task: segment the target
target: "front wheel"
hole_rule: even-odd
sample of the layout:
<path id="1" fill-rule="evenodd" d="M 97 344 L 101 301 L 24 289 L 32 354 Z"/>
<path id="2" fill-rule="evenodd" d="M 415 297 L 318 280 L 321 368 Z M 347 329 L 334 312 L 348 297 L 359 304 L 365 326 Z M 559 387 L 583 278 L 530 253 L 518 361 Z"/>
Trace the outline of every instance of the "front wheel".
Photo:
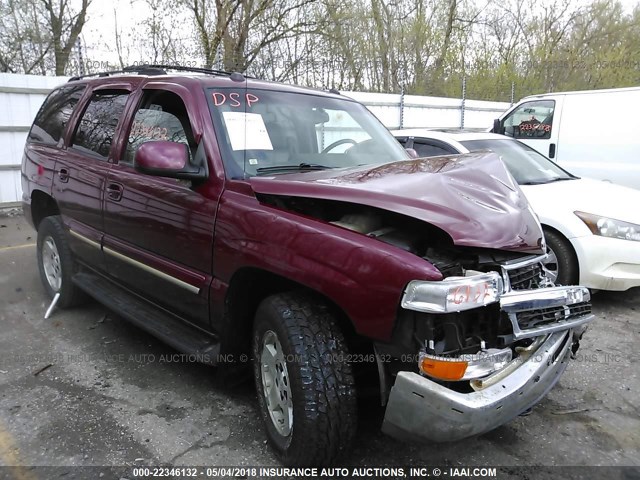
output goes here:
<path id="1" fill-rule="evenodd" d="M 328 308 L 305 294 L 286 293 L 268 297 L 258 307 L 254 321 L 253 344 L 254 374 L 260 410 L 266 426 L 268 441 L 285 464 L 294 466 L 331 464 L 349 448 L 355 434 L 357 423 L 357 404 L 354 376 L 349 362 L 345 340 Z"/>
<path id="2" fill-rule="evenodd" d="M 572 247 L 564 237 L 557 233 L 549 230 L 544 231 L 547 247 L 547 259 L 544 263 L 550 278 L 556 285 L 575 285 L 578 281 L 578 262 Z"/>

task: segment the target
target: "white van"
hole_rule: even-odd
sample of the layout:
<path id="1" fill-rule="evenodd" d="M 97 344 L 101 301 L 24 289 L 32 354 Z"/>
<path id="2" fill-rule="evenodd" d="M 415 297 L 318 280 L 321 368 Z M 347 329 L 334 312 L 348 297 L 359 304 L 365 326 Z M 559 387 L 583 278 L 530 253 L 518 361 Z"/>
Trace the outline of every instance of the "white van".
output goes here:
<path id="1" fill-rule="evenodd" d="M 640 87 L 586 91 L 551 93 L 526 97 L 495 121 L 491 131 L 516 138 L 551 159 L 570 172 L 580 176 L 604 180 L 640 189 L 640 116 L 634 120 L 635 111 L 640 109 Z"/>

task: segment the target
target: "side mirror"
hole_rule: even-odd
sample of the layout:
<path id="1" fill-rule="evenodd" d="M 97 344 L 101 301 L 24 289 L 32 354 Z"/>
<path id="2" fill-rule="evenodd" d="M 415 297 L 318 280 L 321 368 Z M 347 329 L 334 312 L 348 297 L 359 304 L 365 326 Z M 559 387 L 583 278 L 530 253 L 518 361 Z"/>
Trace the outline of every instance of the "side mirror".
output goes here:
<path id="1" fill-rule="evenodd" d="M 187 144 L 161 140 L 146 142 L 139 146 L 136 152 L 134 160 L 134 166 L 137 171 L 150 175 L 192 180 L 206 178 L 206 168 L 189 164 L 189 153 Z"/>
<path id="2" fill-rule="evenodd" d="M 493 127 L 491 131 L 494 133 L 500 134 L 504 134 L 504 130 L 501 123 L 500 119 L 494 119 L 493 123 Z"/>
<path id="3" fill-rule="evenodd" d="M 404 148 L 412 159 L 416 159 L 419 158 L 419 155 L 415 149 L 411 148 Z"/>

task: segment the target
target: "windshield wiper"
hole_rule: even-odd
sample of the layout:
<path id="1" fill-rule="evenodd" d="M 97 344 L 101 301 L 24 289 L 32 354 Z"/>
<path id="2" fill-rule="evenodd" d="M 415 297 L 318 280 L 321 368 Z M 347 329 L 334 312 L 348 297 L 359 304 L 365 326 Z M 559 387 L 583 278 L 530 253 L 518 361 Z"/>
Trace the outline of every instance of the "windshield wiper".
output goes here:
<path id="1" fill-rule="evenodd" d="M 547 180 L 542 180 L 532 181 L 520 183 L 520 185 L 538 185 L 552 183 L 560 181 L 571 180 L 573 180 L 577 178 L 575 177 L 558 177 L 553 179 Z"/>
<path id="2" fill-rule="evenodd" d="M 275 173 L 279 172 L 302 171 L 313 171 L 331 169 L 336 167 L 327 166 L 321 164 L 301 163 L 297 165 L 279 165 L 267 167 L 261 167 L 256 170 L 257 173 Z"/>

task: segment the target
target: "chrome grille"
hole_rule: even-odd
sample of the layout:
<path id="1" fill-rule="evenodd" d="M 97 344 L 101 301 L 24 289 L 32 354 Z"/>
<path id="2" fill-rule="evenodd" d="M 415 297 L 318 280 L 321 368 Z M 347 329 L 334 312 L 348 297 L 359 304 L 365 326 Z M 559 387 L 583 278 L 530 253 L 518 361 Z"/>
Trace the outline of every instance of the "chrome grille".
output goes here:
<path id="1" fill-rule="evenodd" d="M 542 261 L 546 260 L 546 255 L 538 255 L 503 263 L 500 267 L 502 271 L 502 275 L 505 288 L 505 292 L 513 291 L 532 290 L 554 286 L 546 276 Z"/>
<path id="2" fill-rule="evenodd" d="M 582 302 L 577 304 L 517 312 L 516 317 L 518 324 L 521 329 L 525 330 L 561 321 L 569 320 L 579 316 L 586 315 L 591 313 L 591 302 Z"/>
<path id="3" fill-rule="evenodd" d="M 508 273 L 510 284 L 512 290 L 523 290 L 539 288 L 543 278 L 543 273 L 541 264 L 539 262 L 510 270 L 508 270 Z"/>

